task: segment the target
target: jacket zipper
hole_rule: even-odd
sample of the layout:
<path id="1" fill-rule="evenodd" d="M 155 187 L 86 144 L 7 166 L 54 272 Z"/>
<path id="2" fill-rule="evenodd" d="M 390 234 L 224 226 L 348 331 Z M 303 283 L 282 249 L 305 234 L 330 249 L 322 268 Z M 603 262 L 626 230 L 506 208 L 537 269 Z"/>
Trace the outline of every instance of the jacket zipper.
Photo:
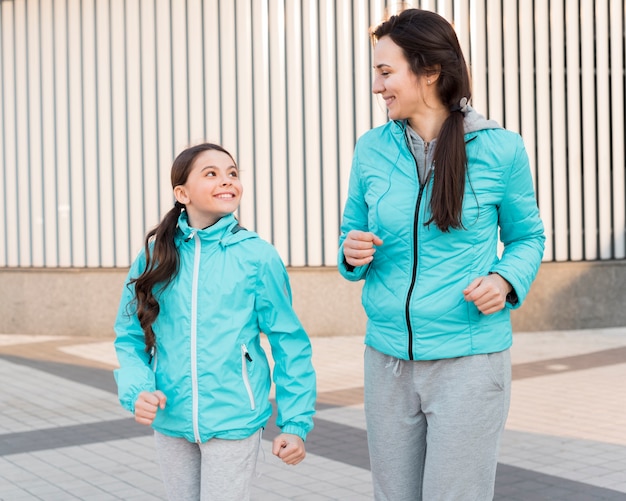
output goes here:
<path id="1" fill-rule="evenodd" d="M 252 359 L 249 353 L 245 344 L 241 344 L 241 358 L 242 376 L 243 380 L 248 396 L 250 403 L 251 410 L 255 410 L 256 406 L 255 405 L 254 395 L 251 387 L 248 370 L 247 363 L 248 362 L 252 363 Z"/>
<path id="2" fill-rule="evenodd" d="M 192 417 L 194 436 L 197 443 L 201 442 L 199 430 L 199 418 L 198 387 L 197 364 L 197 295 L 201 249 L 200 237 L 199 239 L 193 231 L 190 238 L 195 237 L 194 265 L 193 270 L 191 298 L 191 321 L 190 344 L 191 377 L 192 381 Z"/>
<path id="3" fill-rule="evenodd" d="M 156 350 L 156 346 L 153 346 L 150 351 L 149 358 L 149 363 L 152 367 L 153 372 L 156 373 L 157 369 L 158 361 L 158 356 Z"/>
<path id="4" fill-rule="evenodd" d="M 421 183 L 419 177 L 419 168 L 416 160 L 412 153 L 412 149 L 408 146 L 415 163 L 417 177 L 420 187 L 415 209 L 413 225 L 413 261 L 411 279 L 405 306 L 405 319 L 407 327 L 408 341 L 408 356 L 409 360 L 413 360 L 413 334 L 411 321 L 410 308 L 411 299 L 416 281 L 418 257 L 418 239 L 417 239 L 419 219 L 419 210 L 424 189 L 430 178 L 430 169 L 428 169 L 428 158 L 429 142 L 424 142 L 424 156 L 425 176 L 424 183 Z"/>

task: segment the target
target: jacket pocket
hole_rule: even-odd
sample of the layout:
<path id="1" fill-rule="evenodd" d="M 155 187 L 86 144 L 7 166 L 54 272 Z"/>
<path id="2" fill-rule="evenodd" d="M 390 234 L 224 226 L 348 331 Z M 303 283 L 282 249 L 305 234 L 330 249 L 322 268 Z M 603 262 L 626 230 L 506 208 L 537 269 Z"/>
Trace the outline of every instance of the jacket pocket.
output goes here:
<path id="1" fill-rule="evenodd" d="M 252 359 L 249 353 L 245 344 L 241 344 L 241 363 L 242 377 L 245 388 L 248 395 L 251 410 L 255 410 L 256 406 L 254 396 L 250 382 L 248 367 L 248 363 L 252 364 Z"/>

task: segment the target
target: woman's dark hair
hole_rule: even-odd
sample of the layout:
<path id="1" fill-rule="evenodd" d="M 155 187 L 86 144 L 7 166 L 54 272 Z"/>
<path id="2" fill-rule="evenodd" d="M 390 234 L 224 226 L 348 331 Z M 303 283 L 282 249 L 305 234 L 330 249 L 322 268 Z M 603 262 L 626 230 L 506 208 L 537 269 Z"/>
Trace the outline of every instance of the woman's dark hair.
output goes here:
<path id="1" fill-rule="evenodd" d="M 174 238 L 176 233 L 179 215 L 185 206 L 177 201 L 174 206 L 163 218 L 159 224 L 146 235 L 144 245 L 146 261 L 145 269 L 137 278 L 131 279 L 129 285 L 134 287 L 136 307 L 136 313 L 144 333 L 146 352 L 150 352 L 155 344 L 155 335 L 152 326 L 160 311 L 157 295 L 169 285 L 178 271 L 179 257 Z M 179 154 L 174 161 L 171 170 L 171 182 L 172 188 L 185 184 L 187 180 L 196 157 L 201 153 L 208 150 L 214 150 L 222 152 L 231 157 L 230 153 L 220 146 L 212 143 L 204 143 L 186 149 Z"/>
<path id="2" fill-rule="evenodd" d="M 438 72 L 439 76 L 436 81 L 436 87 L 440 100 L 451 112 L 441 128 L 434 153 L 435 166 L 432 197 L 430 201 L 432 216 L 426 224 L 435 223 L 440 230 L 447 231 L 451 228 L 463 228 L 461 217 L 467 166 L 467 158 L 464 137 L 464 115 L 459 104 L 462 98 L 470 99 L 471 93 L 469 72 L 455 31 L 447 20 L 434 12 L 417 9 L 407 9 L 397 15 L 392 16 L 373 30 L 370 37 L 374 43 L 387 35 L 403 52 L 413 73 L 419 76 Z"/>

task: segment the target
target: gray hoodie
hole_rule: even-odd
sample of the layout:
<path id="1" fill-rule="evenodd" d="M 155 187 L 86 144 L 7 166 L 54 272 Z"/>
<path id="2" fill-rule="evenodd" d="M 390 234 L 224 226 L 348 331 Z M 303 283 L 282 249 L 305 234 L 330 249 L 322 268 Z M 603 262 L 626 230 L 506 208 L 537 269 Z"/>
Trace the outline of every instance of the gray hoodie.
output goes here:
<path id="1" fill-rule="evenodd" d="M 408 124 L 408 120 L 403 120 L 407 142 L 418 168 L 418 173 L 421 185 L 425 184 L 434 168 L 432 159 L 436 144 L 436 138 L 429 142 L 425 142 Z M 487 119 L 468 105 L 464 121 L 465 134 L 486 129 L 497 129 L 502 127 L 496 121 Z"/>

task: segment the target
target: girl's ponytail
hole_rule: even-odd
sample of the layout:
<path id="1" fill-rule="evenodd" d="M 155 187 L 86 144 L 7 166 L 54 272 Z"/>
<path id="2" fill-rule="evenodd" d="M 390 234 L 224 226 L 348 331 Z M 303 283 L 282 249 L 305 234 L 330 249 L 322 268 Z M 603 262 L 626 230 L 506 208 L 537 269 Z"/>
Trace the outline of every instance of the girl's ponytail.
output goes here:
<path id="1" fill-rule="evenodd" d="M 152 326 L 160 311 L 160 307 L 156 295 L 167 287 L 178 271 L 179 258 L 174 238 L 180 213 L 185 206 L 176 201 L 175 206 L 165 215 L 160 224 L 148 233 L 145 239 L 144 246 L 146 261 L 146 267 L 140 276 L 130 281 L 130 285 L 135 288 L 136 313 L 144 333 L 146 352 L 150 352 L 155 344 L 155 335 Z"/>

